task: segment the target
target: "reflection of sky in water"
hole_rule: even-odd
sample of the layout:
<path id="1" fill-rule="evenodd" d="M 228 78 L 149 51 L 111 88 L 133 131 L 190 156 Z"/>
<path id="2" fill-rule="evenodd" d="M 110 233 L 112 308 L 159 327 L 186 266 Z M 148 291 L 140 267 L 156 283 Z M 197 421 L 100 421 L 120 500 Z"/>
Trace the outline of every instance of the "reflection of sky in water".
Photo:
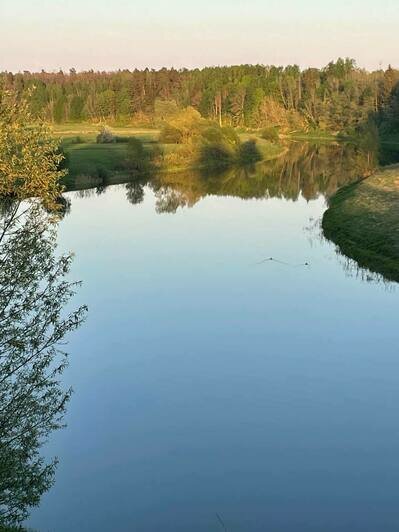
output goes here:
<path id="1" fill-rule="evenodd" d="M 221 529 L 215 513 L 220 514 L 228 530 L 244 531 L 396 530 L 399 525 L 397 491 L 399 476 L 399 425 L 397 418 L 399 363 L 397 321 L 399 306 L 397 291 L 347 276 L 331 245 L 319 238 L 318 230 L 305 230 L 325 209 L 325 199 L 288 201 L 282 199 L 250 200 L 209 196 L 188 209 L 179 209 L 176 214 L 156 214 L 154 193 L 146 187 L 144 203 L 133 206 L 126 199 L 126 188 L 109 187 L 103 195 L 80 199 L 72 196 L 72 211 L 60 225 L 60 246 L 77 252 L 72 274 L 85 282 L 77 298 L 90 305 L 88 323 L 70 339 L 71 363 L 66 379 L 76 390 L 68 411 L 68 428 L 52 437 L 50 450 L 61 458 L 56 484 L 31 519 L 31 527 L 59 532 L 124 530 L 184 532 Z M 309 261 L 310 267 L 296 268 L 275 263 L 254 264 L 270 256 L 293 264 Z"/>

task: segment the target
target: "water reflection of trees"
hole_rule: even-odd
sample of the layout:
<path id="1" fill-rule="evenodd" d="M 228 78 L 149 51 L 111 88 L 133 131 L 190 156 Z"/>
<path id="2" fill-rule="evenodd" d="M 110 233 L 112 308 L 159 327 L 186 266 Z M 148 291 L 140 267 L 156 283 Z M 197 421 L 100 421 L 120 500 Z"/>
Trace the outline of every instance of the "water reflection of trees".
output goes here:
<path id="1" fill-rule="evenodd" d="M 165 212 L 172 213 L 182 207 L 191 207 L 208 195 L 228 196 L 249 199 L 278 198 L 295 201 L 301 197 L 309 201 L 315 199 L 321 195 L 328 197 L 333 194 L 342 186 L 360 179 L 372 173 L 378 162 L 378 152 L 370 147 L 361 147 L 345 143 L 329 143 L 315 144 L 300 142 L 290 142 L 285 153 L 275 160 L 262 162 L 255 165 L 235 166 L 224 168 L 203 169 L 160 173 L 155 171 L 122 178 L 110 184 L 124 184 L 128 201 L 134 205 L 143 201 L 146 185 L 154 191 L 156 199 L 156 209 L 158 213 Z M 86 188 L 84 183 L 76 183 L 81 189 L 75 193 L 81 198 L 94 196 L 104 192 L 106 185 L 92 184 L 87 179 Z"/>
<path id="2" fill-rule="evenodd" d="M 0 487 L 0 529 L 19 525 L 27 516 L 30 507 L 38 504 L 41 496 L 52 485 L 56 464 L 55 460 L 47 461 L 41 456 L 41 446 L 52 431 L 60 427 L 70 394 L 60 383 L 60 378 L 67 362 L 67 357 L 62 348 L 66 335 L 80 325 L 86 311 L 85 306 L 65 315 L 64 308 L 75 291 L 77 285 L 66 281 L 71 262 L 71 256 L 56 257 L 56 224 L 52 222 L 50 215 L 37 206 L 22 207 L 16 203 L 1 203 L 0 222 Z"/>
<path id="3" fill-rule="evenodd" d="M 280 158 L 252 166 L 234 167 L 216 174 L 203 171 L 192 171 L 173 174 L 166 174 L 153 178 L 149 184 L 155 191 L 157 199 L 157 212 L 175 212 L 178 207 L 192 206 L 206 195 L 232 196 L 244 199 L 280 198 L 295 201 L 300 197 L 310 200 L 315 199 L 321 195 L 329 197 L 340 187 L 370 174 L 376 166 L 377 158 L 375 152 L 362 150 L 354 146 L 346 144 L 328 144 L 314 145 L 303 143 L 291 143 L 286 153 Z"/>

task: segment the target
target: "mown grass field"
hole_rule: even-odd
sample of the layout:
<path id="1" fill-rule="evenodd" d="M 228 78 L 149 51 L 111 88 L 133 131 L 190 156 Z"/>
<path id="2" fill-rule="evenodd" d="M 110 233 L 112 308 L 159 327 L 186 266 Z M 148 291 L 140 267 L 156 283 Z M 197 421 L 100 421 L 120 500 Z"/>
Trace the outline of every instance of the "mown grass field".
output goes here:
<path id="1" fill-rule="evenodd" d="M 54 135 L 60 138 L 64 141 L 72 140 L 77 137 L 81 137 L 82 140 L 89 142 L 94 142 L 103 125 L 104 124 L 80 123 L 71 123 L 69 124 L 53 125 L 52 128 Z M 113 127 L 105 126 L 109 129 L 118 137 L 129 137 L 136 136 L 145 142 L 153 142 L 157 140 L 160 132 L 158 129 L 149 129 L 125 126 L 117 126 Z"/>
<path id="2" fill-rule="evenodd" d="M 151 144 L 158 141 L 159 130 L 130 127 L 108 127 L 119 141 L 114 143 L 106 144 L 97 144 L 96 139 L 102 126 L 101 124 L 94 124 L 80 123 L 78 124 L 65 124 L 53 126 L 54 135 L 62 140 L 62 145 L 67 157 L 68 175 L 65 181 L 66 186 L 72 185 L 76 177 L 86 177 L 101 178 L 105 176 L 110 177 L 125 170 L 124 162 L 126 158 L 127 142 L 130 137 L 137 137 L 145 144 Z"/>
<path id="3" fill-rule="evenodd" d="M 357 262 L 360 266 L 368 269 L 373 272 L 381 274 L 387 279 L 399 282 L 399 166 L 394 166 L 379 171 L 370 177 L 356 184 L 341 189 L 331 200 L 329 208 L 324 215 L 322 225 L 325 236 L 336 244 L 342 253 Z"/>
<path id="4" fill-rule="evenodd" d="M 67 154 L 68 160 L 68 170 L 71 177 L 82 175 L 93 176 L 99 176 L 121 171 L 123 170 L 123 162 L 126 157 L 126 144 L 100 144 L 86 142 L 78 144 L 71 144 L 64 148 Z"/>

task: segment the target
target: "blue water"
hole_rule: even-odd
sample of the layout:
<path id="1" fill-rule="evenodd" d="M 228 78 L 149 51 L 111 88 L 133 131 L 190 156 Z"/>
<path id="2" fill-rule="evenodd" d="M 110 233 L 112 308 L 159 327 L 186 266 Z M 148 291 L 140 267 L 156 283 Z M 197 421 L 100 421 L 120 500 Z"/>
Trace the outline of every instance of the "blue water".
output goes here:
<path id="1" fill-rule="evenodd" d="M 189 208 L 179 208 L 175 214 L 157 214 L 155 193 L 146 186 L 144 202 L 133 206 L 126 199 L 126 190 L 123 185 L 107 188 L 104 194 L 85 197 L 70 193 L 72 208 L 59 227 L 60 249 L 76 252 L 72 277 L 84 281 L 75 301 L 89 304 L 88 322 L 69 339 L 70 366 L 63 378 L 75 388 L 66 419 L 68 427 L 52 436 L 45 453 L 60 456 L 55 485 L 32 514 L 29 525 L 41 532 L 98 532 L 121 531 L 150 532 L 224 531 L 246 532 L 395 531 L 399 530 L 399 327 L 399 299 L 396 287 L 375 281 L 367 282 L 322 238 L 317 223 L 327 205 L 322 194 L 307 202 L 300 194 L 296 201 L 281 199 L 246 199 L 208 195 Z M 269 256 L 288 264 L 272 261 L 258 263 Z"/>

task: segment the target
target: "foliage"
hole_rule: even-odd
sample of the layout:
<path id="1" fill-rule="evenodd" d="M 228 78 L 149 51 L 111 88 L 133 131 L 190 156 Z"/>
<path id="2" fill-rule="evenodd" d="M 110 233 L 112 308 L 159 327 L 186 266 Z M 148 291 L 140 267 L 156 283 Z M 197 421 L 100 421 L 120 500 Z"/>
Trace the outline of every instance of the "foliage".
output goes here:
<path id="1" fill-rule="evenodd" d="M 237 158 L 230 164 L 205 164 L 201 167 L 175 173 L 167 172 L 153 176 L 146 184 L 154 189 L 157 197 L 157 212 L 175 212 L 179 207 L 192 206 L 208 195 L 230 196 L 244 198 L 268 198 L 273 197 L 296 201 L 302 197 L 308 201 L 317 199 L 322 195 L 330 198 L 339 188 L 359 180 L 359 176 L 366 176 L 373 172 L 377 164 L 376 153 L 362 150 L 352 143 L 338 144 L 327 143 L 317 144 L 295 142 L 290 144 L 284 156 L 255 164 L 236 164 Z M 212 158 L 217 161 L 221 157 L 217 154 Z M 260 144 L 258 140 L 256 147 Z"/>
<path id="2" fill-rule="evenodd" d="M 61 188 L 58 181 L 67 173 L 62 168 L 64 156 L 48 127 L 43 122 L 34 119 L 25 100 L 17 101 L 11 93 L 3 92 L 0 97 L 0 318 L 0 528 L 5 529 L 19 526 L 26 517 L 30 507 L 38 504 L 41 495 L 52 485 L 56 461 L 46 462 L 40 455 L 40 449 L 50 432 L 62 425 L 62 417 L 71 392 L 60 387 L 59 378 L 66 364 L 66 356 L 59 348 L 68 332 L 74 330 L 82 321 L 85 311 L 84 307 L 65 316 L 61 315 L 63 308 L 75 291 L 75 285 L 65 281 L 72 260 L 70 256 L 54 257 L 55 245 L 54 209 L 61 214 L 68 208 L 67 202 L 60 202 Z M 44 90 L 32 91 L 32 101 L 37 105 Z"/>
<path id="3" fill-rule="evenodd" d="M 150 124 L 172 121 L 184 109 L 193 108 L 205 119 L 228 125 L 260 128 L 278 126 L 285 132 L 312 129 L 322 129 L 334 132 L 345 132 L 368 120 L 371 114 L 380 127 L 391 130 L 399 125 L 398 71 L 391 68 L 370 72 L 358 68 L 352 59 L 339 59 L 320 69 L 312 68 L 302 70 L 296 65 L 285 66 L 243 65 L 178 71 L 173 69 L 121 71 L 110 73 L 105 72 L 37 73 L 26 72 L 15 74 L 4 72 L 0 78 L 6 88 L 16 91 L 20 97 L 29 99 L 33 115 L 57 123 L 79 120 L 124 122 Z M 37 89 L 31 94 L 33 85 Z"/>
<path id="4" fill-rule="evenodd" d="M 44 211 L 36 203 L 25 209 L 18 203 L 10 200 L 2 204 L 3 212 L 0 221 L 0 347 L 0 528 L 17 526 L 27 517 L 29 508 L 38 504 L 41 496 L 52 485 L 57 460 L 47 462 L 40 456 L 40 448 L 52 431 L 61 427 L 63 415 L 72 391 L 63 389 L 59 382 L 68 358 L 61 348 L 68 333 L 74 330 L 82 323 L 86 310 L 84 306 L 64 316 L 63 309 L 75 291 L 77 285 L 66 281 L 71 262 L 71 256 L 55 257 L 56 238 L 55 227 Z"/>
<path id="5" fill-rule="evenodd" d="M 207 142 L 215 144 L 224 144 L 226 148 L 233 151 L 237 149 L 240 144 L 240 139 L 234 128 L 230 127 L 221 127 L 214 123 L 208 125 L 201 133 L 201 137 L 203 142 Z"/>
<path id="6" fill-rule="evenodd" d="M 202 128 L 205 122 L 198 111 L 191 107 L 187 107 L 187 108 L 181 111 L 171 120 L 164 127 L 171 127 L 178 131 L 180 135 L 180 142 L 186 144 L 190 142 L 199 135 Z M 162 138 L 162 131 L 161 136 Z"/>
<path id="7" fill-rule="evenodd" d="M 191 108 L 187 108 L 176 116 L 170 123 L 166 123 L 161 134 L 160 141 L 165 140 L 171 132 L 175 135 L 174 140 L 178 140 L 184 149 L 172 154 L 166 154 L 163 162 L 178 164 L 179 160 L 189 160 L 193 166 L 199 165 L 203 167 L 221 167 L 240 162 L 255 162 L 262 158 L 260 153 L 252 142 L 242 145 L 238 135 L 233 127 L 223 127 L 216 123 L 202 118 L 198 112 Z"/>
<path id="8" fill-rule="evenodd" d="M 183 135 L 179 128 L 167 123 L 162 127 L 159 139 L 159 143 L 160 142 L 164 144 L 181 144 L 183 140 Z"/>
<path id="9" fill-rule="evenodd" d="M 57 148 L 55 152 L 56 154 L 60 156 L 60 161 L 58 164 L 58 170 L 64 171 L 65 175 L 66 173 L 70 163 L 70 159 L 69 154 L 61 143 Z"/>
<path id="10" fill-rule="evenodd" d="M 380 142 L 380 138 L 379 131 L 374 121 L 371 120 L 366 123 L 358 125 L 356 128 L 350 129 L 344 134 L 339 135 L 338 138 L 345 140 L 349 140 L 355 143 L 359 147 L 365 150 L 372 150 L 379 146 Z"/>
<path id="11" fill-rule="evenodd" d="M 129 202 L 133 205 L 136 205 L 140 203 L 144 200 L 144 191 L 143 184 L 137 181 L 132 181 L 126 184 L 126 197 Z"/>
<path id="12" fill-rule="evenodd" d="M 178 114 L 179 110 L 178 106 L 175 100 L 168 100 L 164 99 L 156 98 L 154 102 L 154 117 L 156 122 L 161 122 L 170 120 Z"/>
<path id="13" fill-rule="evenodd" d="M 104 126 L 100 131 L 95 141 L 99 144 L 104 144 L 115 143 L 116 139 L 114 135 L 109 129 Z"/>
<path id="14" fill-rule="evenodd" d="M 248 164 L 257 162 L 262 160 L 262 156 L 258 148 L 255 140 L 251 139 L 241 144 L 238 151 L 238 160 L 240 164 Z"/>
<path id="15" fill-rule="evenodd" d="M 66 173 L 61 167 L 63 155 L 58 148 L 58 142 L 54 139 L 48 126 L 40 121 L 34 121 L 25 100 L 17 101 L 11 93 L 0 93 L 0 198 L 9 196 L 20 200 L 35 197 L 39 197 L 48 208 L 54 204 L 61 191 L 59 181 Z"/>
<path id="16" fill-rule="evenodd" d="M 308 201 L 317 199 L 321 196 L 330 197 L 340 188 L 372 173 L 378 164 L 378 157 L 382 157 L 376 145 L 372 150 L 359 148 L 356 143 L 318 142 L 290 142 L 282 155 L 281 147 L 258 138 L 255 146 L 262 152 L 264 159 L 258 164 L 240 164 L 237 157 L 226 165 L 208 165 L 206 160 L 202 166 L 197 160 L 187 159 L 183 161 L 185 169 L 179 168 L 180 172 L 158 172 L 158 164 L 152 172 L 131 176 L 124 172 L 114 175 L 110 174 L 106 183 L 126 184 L 126 196 L 130 202 L 137 203 L 143 199 L 144 192 L 143 187 L 148 186 L 154 190 L 157 200 L 157 212 L 173 212 L 180 207 L 194 205 L 208 194 L 249 198 L 266 198 L 275 197 L 295 201 L 302 197 Z M 95 194 L 99 192 L 94 187 L 99 183 L 95 178 L 77 177 L 70 190 L 90 188 L 85 194 Z M 384 151 L 384 159 L 389 164 L 399 159 L 386 159 L 391 154 Z M 249 136 L 243 135 L 244 143 Z M 152 155 L 151 162 L 157 162 Z M 192 163 L 192 167 L 188 168 L 188 163 Z M 190 152 L 186 157 L 193 157 Z M 186 149 L 183 144 L 179 148 Z"/>
<path id="17" fill-rule="evenodd" d="M 144 147 L 143 143 L 139 138 L 132 137 L 129 141 L 127 145 L 127 149 L 126 164 L 127 168 L 132 175 L 137 174 L 141 174 L 148 173 L 151 169 L 152 165 L 151 164 L 152 153 Z"/>
<path id="18" fill-rule="evenodd" d="M 199 158 L 200 165 L 206 167 L 210 168 L 215 167 L 225 167 L 231 165 L 234 161 L 232 152 L 222 145 L 215 143 L 207 143 L 201 147 L 200 151 Z"/>
<path id="19" fill-rule="evenodd" d="M 279 131 L 277 127 L 270 127 L 266 128 L 263 128 L 260 134 L 261 138 L 268 141 L 273 143 L 277 143 L 279 140 Z"/>
<path id="20" fill-rule="evenodd" d="M 244 154 L 243 148 L 246 143 L 242 144 L 239 137 L 233 128 L 229 127 L 221 127 L 216 124 L 207 125 L 207 127 L 201 132 L 200 141 L 200 155 L 199 157 L 201 166 L 206 167 L 224 167 L 238 162 L 243 163 L 244 159 L 240 156 Z M 248 160 L 246 162 L 254 162 Z"/>

